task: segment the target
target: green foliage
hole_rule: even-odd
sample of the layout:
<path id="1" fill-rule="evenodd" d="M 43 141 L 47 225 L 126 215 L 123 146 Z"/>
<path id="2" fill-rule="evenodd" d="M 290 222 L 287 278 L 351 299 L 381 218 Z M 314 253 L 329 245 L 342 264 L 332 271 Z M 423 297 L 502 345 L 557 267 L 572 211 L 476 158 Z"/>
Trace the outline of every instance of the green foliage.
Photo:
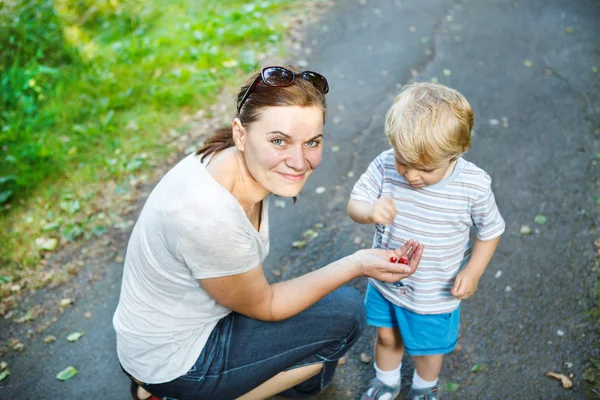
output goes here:
<path id="1" fill-rule="evenodd" d="M 26 196 L 28 191 L 46 181 L 62 177 L 70 169 L 90 162 L 107 167 L 98 171 L 101 178 L 116 172 L 113 165 L 105 165 L 105 156 L 132 141 L 123 131 L 129 118 L 146 124 L 141 130 L 157 130 L 174 119 L 157 117 L 188 106 L 197 107 L 208 102 L 220 89 L 220 83 L 240 70 L 249 71 L 257 66 L 257 55 L 261 47 L 279 42 L 283 28 L 270 14 L 283 9 L 287 1 L 239 1 L 217 2 L 206 0 L 188 0 L 147 2 L 139 0 L 55 0 L 57 14 L 48 0 L 29 0 L 22 2 L 4 3 L 1 23 L 0 46 L 13 48 L 15 53 L 2 51 L 4 72 L 0 84 L 3 93 L 0 136 L 0 177 L 13 176 L 17 178 L 0 182 L 0 200 L 9 201 L 13 191 L 16 199 Z M 155 150 L 158 142 L 146 139 L 135 144 L 136 150 Z"/>
<path id="2" fill-rule="evenodd" d="M 0 265 L 25 269 L 39 261 L 41 244 L 34 244 L 37 238 L 56 239 L 62 244 L 83 237 L 98 236 L 123 221 L 111 216 L 101 217 L 89 203 L 86 191 L 78 189 L 100 182 L 117 183 L 113 193 L 118 194 L 141 174 L 147 173 L 174 150 L 165 144 L 165 130 L 179 126 L 182 113 L 192 113 L 213 103 L 217 94 L 223 87 L 240 84 L 247 72 L 256 69 L 263 53 L 275 55 L 287 26 L 285 14 L 300 2 L 293 0 L 153 0 L 9 0 L 0 2 L 1 89 L 0 110 L 0 211 L 1 225 L 9 228 L 0 230 L 0 242 L 7 244 L 0 255 Z"/>

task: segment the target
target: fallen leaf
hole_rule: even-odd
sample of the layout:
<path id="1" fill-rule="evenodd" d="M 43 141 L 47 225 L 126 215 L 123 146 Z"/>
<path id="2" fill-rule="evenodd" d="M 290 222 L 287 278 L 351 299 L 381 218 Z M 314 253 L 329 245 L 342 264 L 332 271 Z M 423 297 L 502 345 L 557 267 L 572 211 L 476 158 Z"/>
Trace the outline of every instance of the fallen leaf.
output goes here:
<path id="1" fill-rule="evenodd" d="M 508 292 L 512 292 L 512 287 L 507 285 L 505 288 L 505 291 Z"/>
<path id="2" fill-rule="evenodd" d="M 567 389 L 572 387 L 572 381 L 566 376 L 562 374 L 551 372 L 547 372 L 546 375 L 554 378 L 561 381 L 563 388 L 567 388 Z"/>
<path id="3" fill-rule="evenodd" d="M 495 278 L 499 278 L 502 274 L 502 270 L 501 272 L 500 270 L 496 272 L 495 277 Z"/>
<path id="4" fill-rule="evenodd" d="M 523 235 L 528 235 L 532 234 L 533 231 L 531 227 L 527 225 L 522 225 L 520 229 L 520 234 Z"/>
<path id="5" fill-rule="evenodd" d="M 88 319 L 92 317 L 92 313 L 88 311 L 89 312 L 86 312 L 82 315 L 87 319 Z"/>
<path id="6" fill-rule="evenodd" d="M 557 335 L 560 336 L 564 336 L 564 331 L 560 330 L 557 330 Z"/>
<path id="7" fill-rule="evenodd" d="M 64 308 L 65 307 L 67 307 L 74 303 L 74 300 L 70 298 L 62 298 L 60 302 L 60 306 Z"/>
<path id="8" fill-rule="evenodd" d="M 571 34 L 573 33 L 573 29 L 572 27 L 568 27 L 565 29 L 565 33 L 567 34 Z"/>
<path id="9" fill-rule="evenodd" d="M 273 269 L 272 271 L 271 269 L 271 272 L 274 276 L 279 277 L 281 276 L 281 271 L 277 269 Z"/>
<path id="10" fill-rule="evenodd" d="M 476 364 L 471 367 L 470 372 L 476 373 L 476 372 L 480 371 L 483 367 L 483 365 L 481 364 Z"/>
<path id="11" fill-rule="evenodd" d="M 49 343 L 55 342 L 57 340 L 55 336 L 51 335 L 44 337 L 43 341 L 48 344 Z"/>
<path id="12" fill-rule="evenodd" d="M 317 232 L 312 229 L 308 229 L 303 233 L 303 237 L 307 238 L 307 239 L 311 240 L 319 236 L 318 232 Z"/>
<path id="13" fill-rule="evenodd" d="M 10 375 L 10 371 L 9 369 L 5 369 L 1 372 L 0 373 L 0 382 L 4 380 L 4 379 Z"/>
<path id="14" fill-rule="evenodd" d="M 361 362 L 366 363 L 370 363 L 372 359 L 372 357 L 366 353 L 362 353 L 361 352 L 360 357 Z"/>
<path id="15" fill-rule="evenodd" d="M 539 214 L 535 216 L 534 221 L 535 223 L 540 224 L 544 224 L 548 221 L 547 220 L 546 216 L 542 215 L 543 214 Z"/>
<path id="16" fill-rule="evenodd" d="M 18 342 L 12 346 L 13 350 L 17 352 L 23 351 L 24 347 L 25 347 L 23 343 Z"/>
<path id="17" fill-rule="evenodd" d="M 530 68 L 534 66 L 534 63 L 533 62 L 529 60 L 525 60 L 523 63 L 524 66 Z"/>
<path id="18" fill-rule="evenodd" d="M 442 72 L 444 76 L 451 76 L 452 74 L 451 70 L 449 69 L 444 69 Z"/>
<path id="19" fill-rule="evenodd" d="M 346 359 L 345 357 L 341 357 L 338 361 L 337 365 L 340 366 L 346 363 Z"/>
<path id="20" fill-rule="evenodd" d="M 316 223 L 314 226 L 315 229 L 322 229 L 324 226 L 324 224 L 322 223 Z"/>
<path id="21" fill-rule="evenodd" d="M 57 374 L 56 377 L 58 380 L 65 381 L 70 379 L 77 375 L 78 373 L 77 369 L 72 366 L 68 366 Z"/>
<path id="22" fill-rule="evenodd" d="M 595 238 L 594 245 L 596 247 L 600 247 L 600 237 L 596 239 Z"/>
<path id="23" fill-rule="evenodd" d="M 591 69 L 592 73 L 597 73 L 598 71 L 598 67 L 596 66 L 592 66 Z"/>
<path id="24" fill-rule="evenodd" d="M 49 251 L 53 251 L 57 248 L 58 240 L 55 238 L 48 238 L 40 237 L 35 239 L 35 244 L 38 249 L 43 250 Z"/>
<path id="25" fill-rule="evenodd" d="M 335 145 L 331 147 L 331 151 L 334 152 L 338 152 L 340 150 L 339 146 Z"/>
<path id="26" fill-rule="evenodd" d="M 70 342 L 74 342 L 79 340 L 84 334 L 83 332 L 73 332 L 67 335 L 67 340 Z"/>
<path id="27" fill-rule="evenodd" d="M 454 392 L 458 389 L 460 385 L 456 383 L 448 382 L 445 387 L 446 391 L 450 392 Z"/>
<path id="28" fill-rule="evenodd" d="M 322 186 L 320 186 L 315 189 L 315 193 L 320 194 L 324 193 L 326 190 L 326 188 Z"/>
<path id="29" fill-rule="evenodd" d="M 305 247 L 306 243 L 305 241 L 296 241 L 292 242 L 292 247 L 294 248 L 301 249 Z"/>
<path id="30" fill-rule="evenodd" d="M 594 383 L 595 381 L 595 372 L 593 368 L 588 368 L 583 374 L 583 378 L 590 383 Z"/>
<path id="31" fill-rule="evenodd" d="M 495 119 L 490 119 L 489 122 L 490 125 L 497 125 L 499 124 L 499 120 Z"/>
<path id="32" fill-rule="evenodd" d="M 359 236 L 355 236 L 354 240 L 353 238 L 353 243 L 357 245 L 358 245 L 362 242 L 362 238 Z"/>
<path id="33" fill-rule="evenodd" d="M 4 361 L 0 362 L 0 371 L 1 371 L 5 370 L 8 366 L 8 363 Z"/>
<path id="34" fill-rule="evenodd" d="M 286 204 L 284 200 L 275 200 L 275 202 L 274 203 L 276 208 L 278 208 L 282 209 L 286 207 Z"/>

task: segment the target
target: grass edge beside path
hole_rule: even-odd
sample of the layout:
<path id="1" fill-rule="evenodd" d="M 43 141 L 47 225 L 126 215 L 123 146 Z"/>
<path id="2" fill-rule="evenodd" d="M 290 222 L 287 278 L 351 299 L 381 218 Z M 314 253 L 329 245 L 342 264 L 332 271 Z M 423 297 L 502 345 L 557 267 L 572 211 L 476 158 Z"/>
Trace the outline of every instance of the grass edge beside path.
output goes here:
<path id="1" fill-rule="evenodd" d="M 83 243 L 100 238 L 114 230 L 126 233 L 134 222 L 128 216 L 137 208 L 145 187 L 157 181 L 169 166 L 184 154 L 191 152 L 201 143 L 201 136 L 231 118 L 234 112 L 233 100 L 235 92 L 250 70 L 254 70 L 265 62 L 280 62 L 291 57 L 291 50 L 300 50 L 301 28 L 323 4 L 323 0 L 312 0 L 309 5 L 304 2 L 300 12 L 296 0 L 268 1 L 253 1 L 258 4 L 282 3 L 277 12 L 268 16 L 269 21 L 277 21 L 278 41 L 267 40 L 255 48 L 256 59 L 242 69 L 240 60 L 251 45 L 243 41 L 218 67 L 226 72 L 220 76 L 213 91 L 203 98 L 161 113 L 150 127 L 142 129 L 140 121 L 148 109 L 140 107 L 113 113 L 110 118 L 117 123 L 119 145 L 102 154 L 103 146 L 93 145 L 88 156 L 89 165 L 71 165 L 63 176 L 51 177 L 16 204 L 12 204 L 10 212 L 0 215 L 3 228 L 0 233 L 4 254 L 0 254 L 0 315 L 18 322 L 26 322 L 36 319 L 37 314 L 28 311 L 23 315 L 6 315 L 20 300 L 22 296 L 47 286 L 52 287 L 65 283 L 78 274 L 83 264 L 82 260 L 56 261 L 61 250 L 80 248 Z M 137 143 L 131 146 L 123 146 L 125 142 L 137 138 Z M 147 129 L 152 129 L 151 140 L 146 141 Z M 221 98 L 228 103 L 220 104 Z"/>

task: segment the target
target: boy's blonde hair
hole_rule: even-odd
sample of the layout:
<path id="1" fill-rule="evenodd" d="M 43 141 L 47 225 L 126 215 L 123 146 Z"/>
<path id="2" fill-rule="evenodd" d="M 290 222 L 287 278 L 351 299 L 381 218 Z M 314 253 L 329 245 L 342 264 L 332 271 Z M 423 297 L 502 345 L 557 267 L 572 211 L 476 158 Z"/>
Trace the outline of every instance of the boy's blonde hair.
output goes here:
<path id="1" fill-rule="evenodd" d="M 471 134 L 474 121 L 472 108 L 464 96 L 455 90 L 440 84 L 425 82 L 407 85 L 396 98 L 386 115 L 385 124 L 385 132 L 395 152 L 400 154 L 409 164 L 417 168 L 436 166 L 446 160 L 458 157 L 470 148 Z"/>

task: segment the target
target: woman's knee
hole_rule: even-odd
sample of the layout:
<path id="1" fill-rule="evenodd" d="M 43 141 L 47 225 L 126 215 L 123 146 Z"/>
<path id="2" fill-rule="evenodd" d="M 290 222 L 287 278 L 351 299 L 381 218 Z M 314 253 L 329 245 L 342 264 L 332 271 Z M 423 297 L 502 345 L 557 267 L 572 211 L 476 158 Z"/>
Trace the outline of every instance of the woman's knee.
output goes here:
<path id="1" fill-rule="evenodd" d="M 327 313 L 332 314 L 332 318 L 339 327 L 348 332 L 349 335 L 359 337 L 364 328 L 366 320 L 363 298 L 361 294 L 356 289 L 346 286 L 336 290 L 329 295 L 328 304 L 329 309 Z"/>

